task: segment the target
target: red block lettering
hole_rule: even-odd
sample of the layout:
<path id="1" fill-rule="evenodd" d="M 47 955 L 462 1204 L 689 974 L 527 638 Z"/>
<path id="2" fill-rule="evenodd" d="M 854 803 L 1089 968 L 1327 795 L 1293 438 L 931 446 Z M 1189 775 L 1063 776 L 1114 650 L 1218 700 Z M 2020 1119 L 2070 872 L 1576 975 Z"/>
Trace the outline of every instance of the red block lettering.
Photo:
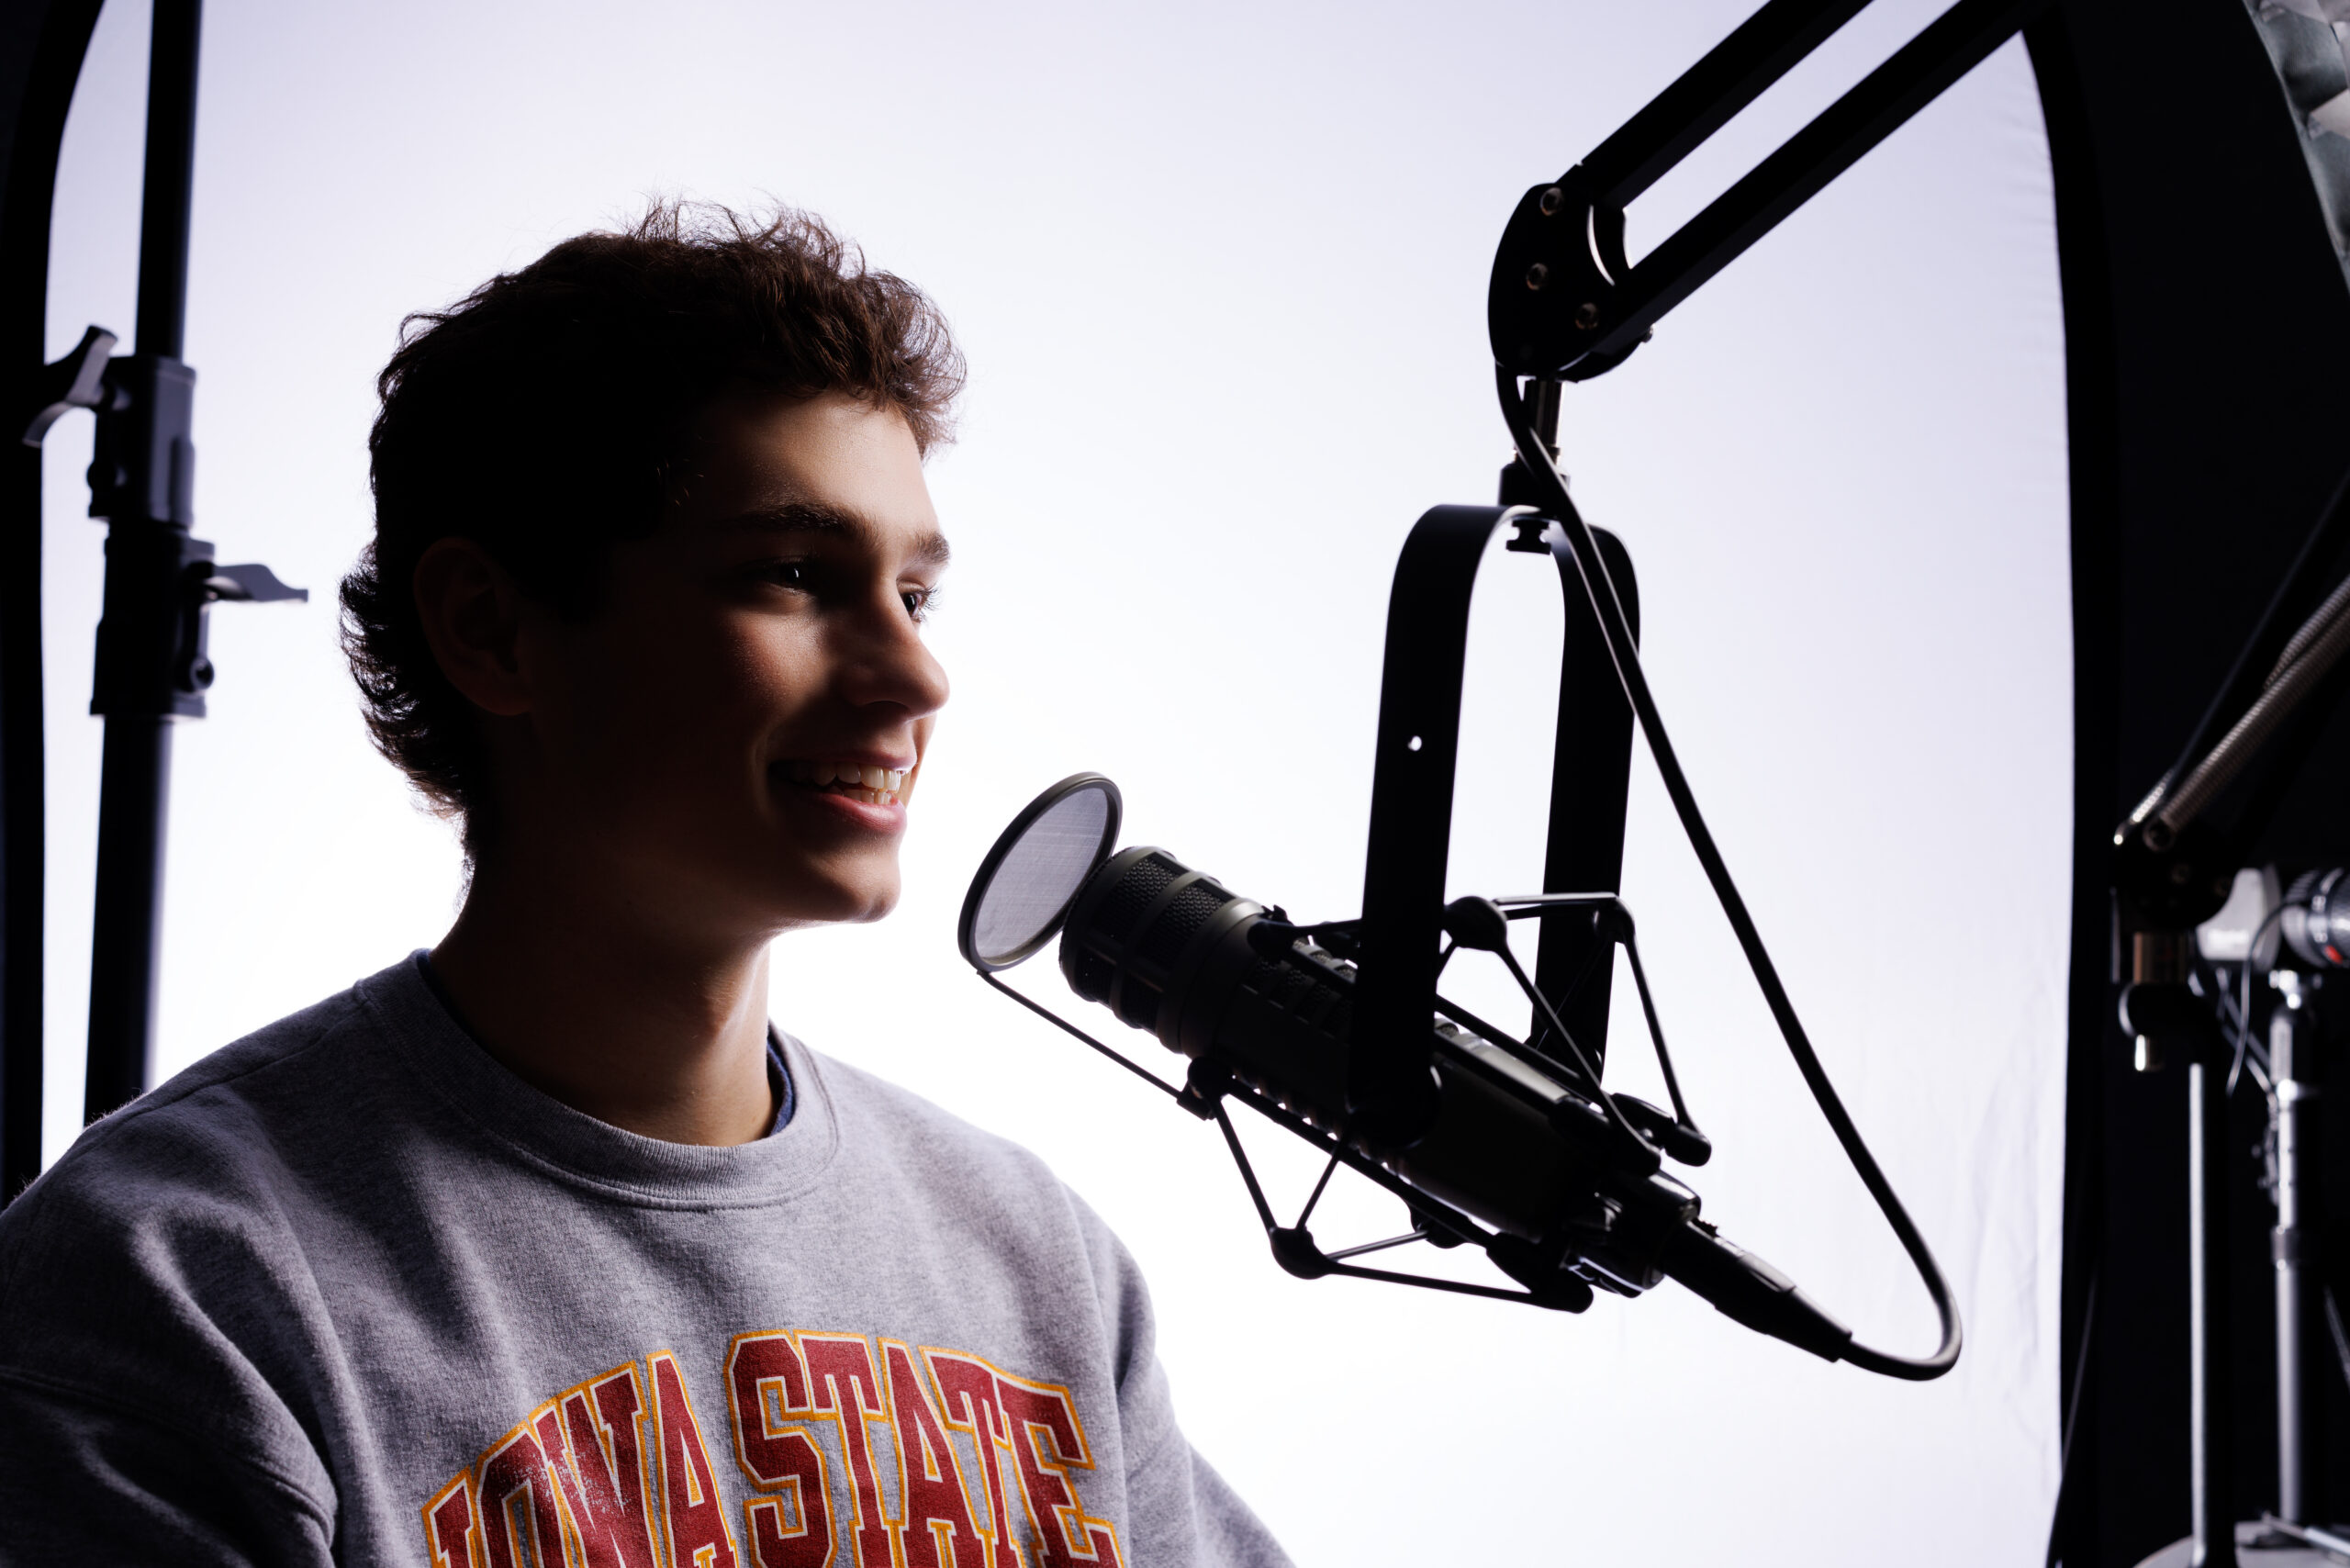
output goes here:
<path id="1" fill-rule="evenodd" d="M 1093 1464 L 1067 1389 L 998 1374 L 998 1394 L 1013 1439 L 1012 1444 L 1045 1568 L 1071 1568 L 1078 1563 L 1122 1563 L 1112 1524 L 1086 1517 L 1069 1480 L 1070 1468 L 1091 1469 Z"/>
<path id="2" fill-rule="evenodd" d="M 866 1428 L 867 1422 L 887 1419 L 886 1409 L 878 1395 L 869 1350 L 862 1336 L 800 1334 L 799 1343 L 805 1359 L 814 1410 L 832 1413 L 842 1433 L 844 1452 L 857 1495 L 858 1518 L 855 1534 L 861 1568 L 893 1568 L 893 1554 Z"/>
<path id="3" fill-rule="evenodd" d="M 905 1568 L 979 1568 L 986 1553 L 979 1544 L 958 1462 L 923 1379 L 905 1345 L 883 1341 L 884 1360 L 900 1462 L 901 1544 Z"/>
<path id="4" fill-rule="evenodd" d="M 826 1464 L 806 1432 L 794 1426 L 779 1428 L 770 1417 L 769 1390 L 776 1392 L 784 1412 L 813 1413 L 802 1362 L 786 1333 L 773 1332 L 735 1336 L 726 1364 L 737 1464 L 758 1490 L 769 1494 L 744 1502 L 747 1533 L 758 1568 L 824 1568 L 832 1554 L 831 1505 Z"/>
<path id="5" fill-rule="evenodd" d="M 473 1544 L 476 1525 L 470 1486 L 470 1472 L 455 1476 L 423 1509 L 430 1568 L 479 1568 Z"/>
<path id="6" fill-rule="evenodd" d="M 1087 1514 L 1072 1474 L 1095 1465 L 1069 1389 L 1015 1377 L 970 1353 L 878 1341 L 856 1334 L 778 1330 L 735 1335 L 723 1372 L 735 1461 L 748 1485 L 743 1509 L 751 1568 L 1125 1568 L 1116 1525 Z M 423 1504 L 427 1568 L 745 1568 L 700 1423 L 675 1354 L 665 1350 L 579 1383 L 540 1406 Z M 808 1428 L 818 1420 L 834 1423 L 856 1504 L 846 1553 L 827 1457 Z M 888 1423 L 892 1452 L 877 1452 L 870 1427 Z M 967 1472 L 956 1434 L 968 1435 L 979 1468 Z M 895 1462 L 895 1518 L 882 1480 Z"/>
<path id="7" fill-rule="evenodd" d="M 1011 1440 L 999 1408 L 994 1370 L 978 1358 L 946 1350 L 924 1350 L 924 1358 L 942 1395 L 946 1425 L 971 1434 L 981 1462 L 990 1525 L 984 1534 L 990 1568 L 1019 1568 L 1021 1559 L 1007 1507 L 1001 1455 Z"/>
<path id="8" fill-rule="evenodd" d="M 536 1422 L 541 1443 L 549 1457 L 581 1546 L 584 1568 L 655 1568 L 655 1528 L 647 1499 L 642 1436 L 644 1411 L 633 1362 L 576 1386 L 558 1397 L 557 1409 L 548 1409 Z"/>
<path id="9" fill-rule="evenodd" d="M 670 1568 L 737 1568 L 738 1558 L 706 1445 L 674 1355 L 659 1350 L 647 1359 L 654 1386 L 655 1414 L 661 1468 L 663 1513 Z"/>
<path id="10" fill-rule="evenodd" d="M 484 1455 L 479 1466 L 477 1487 L 487 1568 L 565 1568 L 564 1529 L 556 1485 L 545 1454 L 530 1423 L 516 1428 Z"/>

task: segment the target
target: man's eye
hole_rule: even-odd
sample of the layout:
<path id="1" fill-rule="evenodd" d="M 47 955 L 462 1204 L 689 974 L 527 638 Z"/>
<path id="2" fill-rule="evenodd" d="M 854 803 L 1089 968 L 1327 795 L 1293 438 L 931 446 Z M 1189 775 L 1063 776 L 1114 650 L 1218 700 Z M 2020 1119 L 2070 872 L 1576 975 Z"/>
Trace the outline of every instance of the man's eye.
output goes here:
<path id="1" fill-rule="evenodd" d="M 798 588 L 808 588 L 812 583 L 812 575 L 808 563 L 800 559 L 769 563 L 764 567 L 762 575 L 769 580 L 783 586 Z"/>
<path id="2" fill-rule="evenodd" d="M 935 588 L 915 588 L 902 591 L 900 596 L 911 619 L 918 622 L 925 621 L 934 613 L 939 598 L 939 590 Z"/>

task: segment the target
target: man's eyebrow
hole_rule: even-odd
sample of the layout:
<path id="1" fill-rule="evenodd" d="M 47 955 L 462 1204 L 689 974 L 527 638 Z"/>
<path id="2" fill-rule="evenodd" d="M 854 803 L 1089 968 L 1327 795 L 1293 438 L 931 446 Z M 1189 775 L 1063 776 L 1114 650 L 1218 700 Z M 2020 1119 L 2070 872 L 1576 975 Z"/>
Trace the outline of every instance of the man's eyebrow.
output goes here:
<path id="1" fill-rule="evenodd" d="M 873 540 L 886 532 L 865 515 L 852 510 L 817 501 L 789 501 L 751 510 L 713 524 L 718 532 L 806 532 L 845 533 Z M 933 530 L 915 539 L 912 556 L 917 564 L 944 567 L 950 559 L 950 548 L 943 535 Z"/>

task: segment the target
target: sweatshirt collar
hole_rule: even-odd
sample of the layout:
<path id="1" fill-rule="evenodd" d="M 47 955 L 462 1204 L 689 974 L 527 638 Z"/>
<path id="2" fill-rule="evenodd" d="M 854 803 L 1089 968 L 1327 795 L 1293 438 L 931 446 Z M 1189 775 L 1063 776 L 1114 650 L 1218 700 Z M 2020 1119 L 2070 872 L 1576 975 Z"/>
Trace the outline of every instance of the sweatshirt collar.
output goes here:
<path id="1" fill-rule="evenodd" d="M 425 975 L 422 951 L 360 983 L 357 996 L 433 1097 L 463 1124 L 554 1178 L 625 1203 L 655 1207 L 699 1208 L 748 1205 L 783 1202 L 813 1187 L 838 1149 L 839 1127 L 834 1105 L 813 1053 L 791 1036 L 775 1030 L 797 1103 L 789 1124 L 752 1143 L 722 1148 L 673 1143 L 626 1131 L 572 1108 L 528 1084 L 495 1059 L 456 1022 Z"/>

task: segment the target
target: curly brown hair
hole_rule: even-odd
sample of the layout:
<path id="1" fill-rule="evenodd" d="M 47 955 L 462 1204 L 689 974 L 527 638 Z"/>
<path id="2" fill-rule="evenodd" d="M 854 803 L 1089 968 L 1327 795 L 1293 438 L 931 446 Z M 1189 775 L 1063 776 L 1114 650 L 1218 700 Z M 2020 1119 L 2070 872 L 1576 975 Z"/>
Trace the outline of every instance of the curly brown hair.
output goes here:
<path id="1" fill-rule="evenodd" d="M 376 749 L 406 773 L 432 810 L 459 821 L 468 858 L 477 859 L 489 836 L 487 752 L 475 710 L 443 675 L 425 639 L 411 585 L 420 555 L 436 541 L 456 535 L 477 543 L 530 595 L 568 615 L 590 616 L 599 602 L 610 544 L 652 533 L 677 496 L 677 467 L 692 419 L 722 392 L 748 386 L 798 398 L 838 390 L 902 412 L 923 453 L 950 438 L 948 413 L 963 382 L 963 362 L 934 304 L 901 278 L 867 269 L 860 252 L 812 215 L 785 207 L 758 218 L 711 206 L 661 202 L 626 230 L 576 236 L 520 270 L 497 276 L 449 308 L 407 317 L 397 349 L 377 380 L 381 407 L 369 440 L 376 533 L 341 588 L 343 642 Z"/>

